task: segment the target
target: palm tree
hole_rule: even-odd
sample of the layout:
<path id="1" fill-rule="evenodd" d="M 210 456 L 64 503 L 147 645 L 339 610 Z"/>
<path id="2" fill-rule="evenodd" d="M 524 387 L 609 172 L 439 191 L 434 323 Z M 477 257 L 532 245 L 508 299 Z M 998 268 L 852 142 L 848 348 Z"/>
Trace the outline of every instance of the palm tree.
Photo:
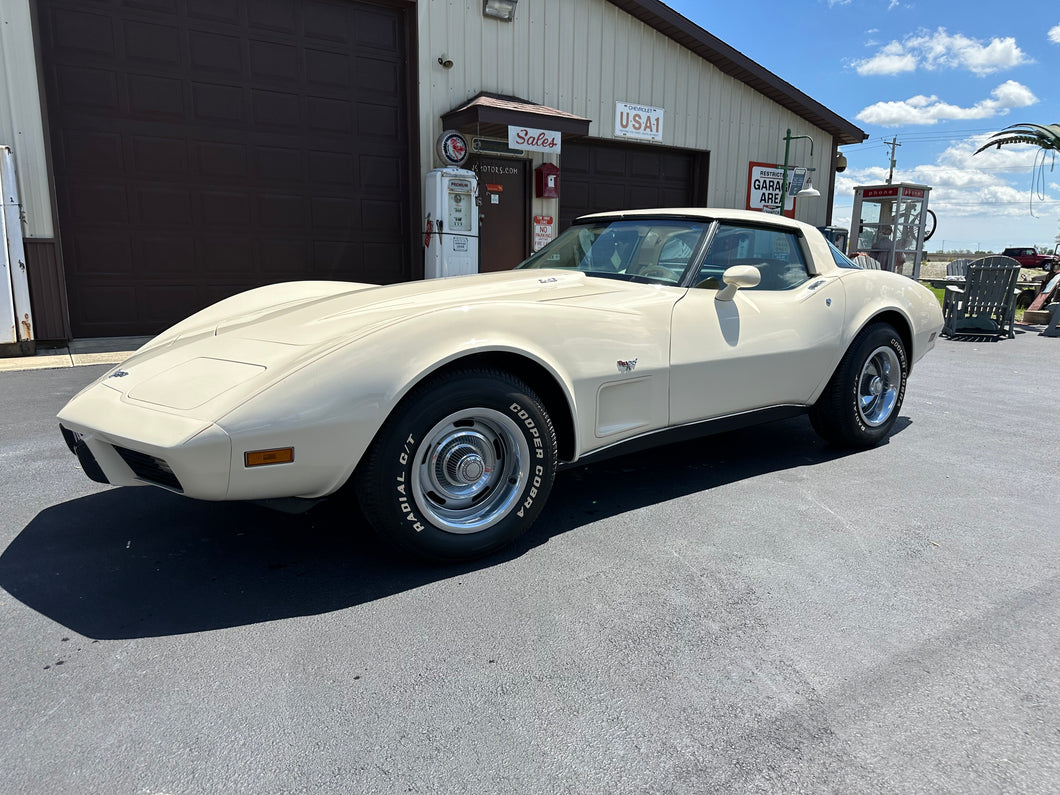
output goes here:
<path id="1" fill-rule="evenodd" d="M 995 146 L 999 149 L 1002 145 L 1025 144 L 1039 147 L 1032 169 L 1032 183 L 1029 207 L 1030 214 L 1034 217 L 1033 204 L 1036 193 L 1039 200 L 1044 200 L 1046 196 L 1045 164 L 1048 153 L 1052 154 L 1050 172 L 1054 166 L 1057 154 L 1060 150 L 1060 124 L 1042 125 L 1031 123 L 1022 123 L 1009 126 L 999 132 L 993 134 L 987 142 L 973 154 L 977 154 Z"/>
<path id="2" fill-rule="evenodd" d="M 996 145 L 999 149 L 1002 145 L 1017 144 L 1027 144 L 1039 146 L 1043 150 L 1060 151 L 1060 124 L 1053 124 L 1045 126 L 1031 123 L 1023 123 L 1009 126 L 1003 130 L 992 135 L 988 142 L 974 153 L 977 154 Z"/>

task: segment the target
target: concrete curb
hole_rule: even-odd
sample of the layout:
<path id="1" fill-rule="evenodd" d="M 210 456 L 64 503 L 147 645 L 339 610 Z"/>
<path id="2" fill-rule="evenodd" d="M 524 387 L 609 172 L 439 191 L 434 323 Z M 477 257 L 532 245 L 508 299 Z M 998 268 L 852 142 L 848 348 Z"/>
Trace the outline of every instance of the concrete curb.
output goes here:
<path id="1" fill-rule="evenodd" d="M 67 346 L 45 349 L 38 346 L 36 355 L 20 357 L 0 358 L 0 372 L 49 369 L 107 364 L 119 364 L 152 338 L 148 337 L 125 337 L 73 340 Z"/>

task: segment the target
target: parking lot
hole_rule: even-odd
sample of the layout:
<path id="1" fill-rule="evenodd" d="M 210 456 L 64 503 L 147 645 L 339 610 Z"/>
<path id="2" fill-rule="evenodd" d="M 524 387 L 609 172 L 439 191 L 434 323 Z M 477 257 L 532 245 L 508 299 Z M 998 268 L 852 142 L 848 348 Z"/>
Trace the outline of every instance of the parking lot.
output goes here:
<path id="1" fill-rule="evenodd" d="M 553 792 L 998 792 L 1053 793 L 1060 778 L 1060 458 L 1057 448 L 1060 342 L 1019 326 L 1016 340 L 943 341 L 914 369 L 895 434 L 881 447 L 852 455 L 827 447 L 801 418 L 564 471 L 538 525 L 509 552 L 471 564 L 430 568 L 393 555 L 367 535 L 358 516 L 332 504 L 295 517 L 248 505 L 196 503 L 150 488 L 114 489 L 87 481 L 59 435 L 54 413 L 105 365 L 0 373 L 2 513 L 0 517 L 1 791 L 22 793 Z"/>

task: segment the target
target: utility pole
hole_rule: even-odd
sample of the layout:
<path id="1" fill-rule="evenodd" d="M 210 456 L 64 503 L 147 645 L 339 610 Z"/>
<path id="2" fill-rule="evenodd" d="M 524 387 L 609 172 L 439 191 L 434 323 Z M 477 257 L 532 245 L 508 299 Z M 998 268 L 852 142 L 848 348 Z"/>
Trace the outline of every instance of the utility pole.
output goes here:
<path id="1" fill-rule="evenodd" d="M 896 165 L 895 152 L 895 148 L 901 145 L 901 144 L 897 142 L 897 136 L 895 136 L 891 142 L 884 141 L 884 143 L 890 146 L 891 150 L 889 174 L 885 184 L 891 184 L 892 182 L 894 169 Z"/>

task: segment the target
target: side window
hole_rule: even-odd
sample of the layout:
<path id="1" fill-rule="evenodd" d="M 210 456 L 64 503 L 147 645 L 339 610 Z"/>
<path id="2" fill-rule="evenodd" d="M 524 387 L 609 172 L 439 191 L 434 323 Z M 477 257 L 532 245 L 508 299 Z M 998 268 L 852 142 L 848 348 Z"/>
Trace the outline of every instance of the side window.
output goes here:
<path id="1" fill-rule="evenodd" d="M 837 266 L 844 269 L 862 269 L 859 265 L 854 262 L 844 254 L 830 241 L 826 241 L 830 249 L 834 261 Z"/>
<path id="2" fill-rule="evenodd" d="M 795 288 L 809 280 L 809 275 L 797 235 L 783 230 L 727 224 L 721 224 L 709 247 L 697 282 L 702 286 L 719 287 L 722 275 L 727 268 L 736 265 L 752 265 L 761 272 L 761 282 L 754 290 L 786 290 Z"/>

